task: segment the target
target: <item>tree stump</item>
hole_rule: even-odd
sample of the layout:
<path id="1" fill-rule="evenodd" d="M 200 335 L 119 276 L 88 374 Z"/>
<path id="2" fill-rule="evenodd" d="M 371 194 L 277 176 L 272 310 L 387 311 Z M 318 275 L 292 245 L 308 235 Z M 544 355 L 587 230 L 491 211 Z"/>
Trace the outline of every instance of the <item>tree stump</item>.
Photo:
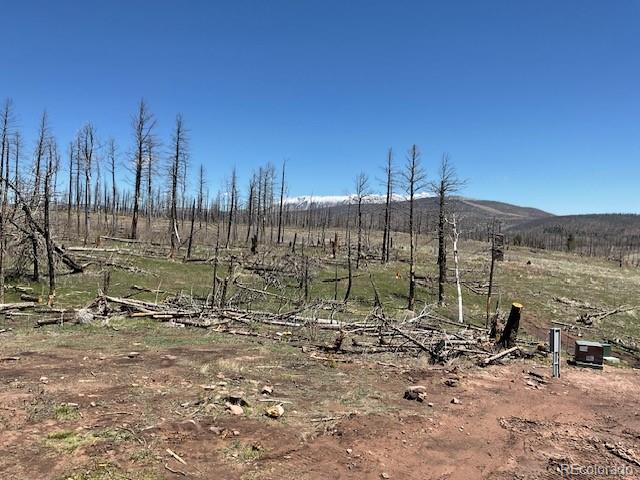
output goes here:
<path id="1" fill-rule="evenodd" d="M 513 347 L 516 342 L 523 305 L 519 303 L 513 303 L 511 309 L 507 322 L 500 338 L 499 342 L 503 347 L 508 348 Z"/>

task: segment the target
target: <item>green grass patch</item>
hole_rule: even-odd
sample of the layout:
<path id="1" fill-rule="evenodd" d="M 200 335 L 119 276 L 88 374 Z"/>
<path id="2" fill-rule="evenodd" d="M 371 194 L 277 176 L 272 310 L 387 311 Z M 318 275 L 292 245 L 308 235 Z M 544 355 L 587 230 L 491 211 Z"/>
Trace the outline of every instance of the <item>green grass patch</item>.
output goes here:
<path id="1" fill-rule="evenodd" d="M 73 405 L 64 404 L 60 404 L 55 406 L 53 411 L 55 419 L 59 421 L 63 421 L 74 420 L 80 417 L 80 413 L 78 407 Z"/>
<path id="2" fill-rule="evenodd" d="M 48 434 L 45 440 L 45 445 L 56 450 L 70 453 L 81 447 L 95 443 L 95 437 L 90 434 L 81 434 L 77 432 L 69 430 L 63 430 Z"/>

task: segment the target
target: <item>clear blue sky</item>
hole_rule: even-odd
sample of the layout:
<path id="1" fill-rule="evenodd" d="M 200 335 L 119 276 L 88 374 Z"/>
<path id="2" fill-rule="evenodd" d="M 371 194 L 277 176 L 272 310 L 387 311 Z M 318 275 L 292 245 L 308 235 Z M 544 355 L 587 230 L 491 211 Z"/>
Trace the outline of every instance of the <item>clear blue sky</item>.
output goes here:
<path id="1" fill-rule="evenodd" d="M 377 175 L 388 147 L 393 147 L 400 163 L 412 142 L 421 147 L 427 172 L 432 174 L 442 152 L 447 151 L 468 183 L 465 195 L 538 207 L 555 213 L 640 212 L 640 0 L 408 2 L 404 1 L 141 1 L 3 1 L 0 9 L 0 97 L 12 97 L 31 148 L 39 113 L 46 107 L 59 142 L 65 146 L 79 126 L 91 119 L 102 138 L 114 136 L 126 152 L 131 142 L 130 118 L 143 95 L 159 120 L 159 134 L 167 141 L 176 112 L 182 112 L 190 129 L 192 165 L 205 164 L 211 188 L 216 190 L 235 164 L 244 182 L 255 165 L 288 158 L 290 194 L 340 194 L 352 190 L 353 178 L 361 169 Z"/>

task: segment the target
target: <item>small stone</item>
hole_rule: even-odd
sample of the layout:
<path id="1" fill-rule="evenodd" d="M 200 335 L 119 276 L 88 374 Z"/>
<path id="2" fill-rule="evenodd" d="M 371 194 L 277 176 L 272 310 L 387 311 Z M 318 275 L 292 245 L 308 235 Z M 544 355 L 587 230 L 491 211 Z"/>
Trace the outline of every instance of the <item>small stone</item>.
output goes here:
<path id="1" fill-rule="evenodd" d="M 426 406 L 433 408 L 434 404 L 431 402 L 430 402 L 426 404 L 428 405 Z"/>
<path id="2" fill-rule="evenodd" d="M 243 408 L 239 405 L 231 404 L 227 404 L 227 408 L 232 415 L 234 415 L 239 416 L 244 414 L 244 412 Z"/>
<path id="3" fill-rule="evenodd" d="M 457 387 L 459 384 L 459 380 L 455 378 L 449 378 L 444 381 L 444 383 L 445 385 L 451 387 Z"/>
<path id="4" fill-rule="evenodd" d="M 232 434 L 234 435 L 232 436 L 239 436 L 240 434 L 241 433 L 237 430 L 233 430 Z"/>
<path id="5" fill-rule="evenodd" d="M 461 404 L 461 402 L 458 398 L 454 397 L 451 401 L 452 404 Z"/>
<path id="6" fill-rule="evenodd" d="M 384 472 L 383 472 L 380 474 L 381 478 L 386 479 L 390 479 L 390 477 L 388 473 Z"/>
<path id="7" fill-rule="evenodd" d="M 281 417 L 284 413 L 284 408 L 279 404 L 268 408 L 265 410 L 265 414 L 271 418 L 275 419 Z"/>
<path id="8" fill-rule="evenodd" d="M 353 450 L 351 448 L 347 448 L 346 451 L 347 454 L 350 455 L 352 454 Z"/>
<path id="9" fill-rule="evenodd" d="M 412 385 L 414 386 L 409 386 L 407 389 L 407 391 L 419 393 L 426 393 L 426 386 L 420 385 Z"/>
<path id="10" fill-rule="evenodd" d="M 261 393 L 264 395 L 271 395 L 273 392 L 273 387 L 269 385 L 266 385 L 262 387 Z"/>
<path id="11" fill-rule="evenodd" d="M 242 392 L 235 392 L 237 393 L 232 393 L 227 395 L 224 399 L 228 403 L 245 407 L 249 406 L 249 404 L 244 398 L 244 393 Z"/>
<path id="12" fill-rule="evenodd" d="M 423 402 L 426 397 L 426 387 L 421 385 L 416 385 L 408 387 L 404 394 L 404 398 L 408 400 L 414 400 L 419 402 Z"/>
<path id="13" fill-rule="evenodd" d="M 139 352 L 133 351 L 131 352 L 130 352 L 126 355 L 130 358 L 135 358 L 139 356 L 140 354 Z"/>

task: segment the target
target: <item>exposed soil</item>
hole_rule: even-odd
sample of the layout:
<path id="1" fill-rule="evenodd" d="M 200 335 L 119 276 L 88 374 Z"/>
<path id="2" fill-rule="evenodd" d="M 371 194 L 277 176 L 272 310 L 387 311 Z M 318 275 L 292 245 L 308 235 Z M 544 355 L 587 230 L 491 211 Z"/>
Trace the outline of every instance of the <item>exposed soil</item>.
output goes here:
<path id="1" fill-rule="evenodd" d="M 635 468 L 635 478 L 640 478 L 640 466 L 612 454 L 606 443 L 632 455 L 640 442 L 639 371 L 606 367 L 604 372 L 566 367 L 560 380 L 543 379 L 541 383 L 529 370 L 548 375 L 548 366 L 519 360 L 483 369 L 475 367 L 447 369 L 413 365 L 409 361 L 399 368 L 361 361 L 317 360 L 292 347 L 275 350 L 250 339 L 224 344 L 152 348 L 134 338 L 105 338 L 105 344 L 96 348 L 39 347 L 26 351 L 12 350 L 10 337 L 2 336 L 1 357 L 20 357 L 0 361 L 0 477 L 10 479 L 106 478 L 301 479 L 532 479 L 559 478 L 560 464 L 619 465 Z M 250 405 L 243 416 L 232 416 L 224 406 L 224 396 L 238 390 Z M 402 399 L 406 386 L 415 384 L 427 386 L 424 403 Z M 286 414 L 278 420 L 268 418 L 262 414 L 272 399 L 282 399 Z M 274 385 L 272 397 L 259 394 L 264 384 Z M 169 449 L 185 462 L 177 460 Z"/>

